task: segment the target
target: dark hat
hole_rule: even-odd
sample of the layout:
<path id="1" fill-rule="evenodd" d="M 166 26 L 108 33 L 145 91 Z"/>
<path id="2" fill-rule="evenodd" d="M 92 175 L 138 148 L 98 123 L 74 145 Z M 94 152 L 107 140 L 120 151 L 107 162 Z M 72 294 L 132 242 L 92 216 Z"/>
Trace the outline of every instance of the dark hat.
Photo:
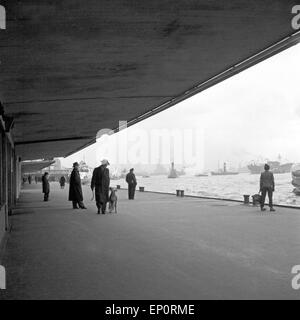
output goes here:
<path id="1" fill-rule="evenodd" d="M 80 164 L 78 162 L 74 162 L 73 165 L 73 167 L 78 166 Z"/>
<path id="2" fill-rule="evenodd" d="M 134 171 L 134 168 L 131 168 L 130 171 Z"/>
<path id="3" fill-rule="evenodd" d="M 270 168 L 271 167 L 267 164 L 265 164 L 264 167 L 265 170 L 269 170 Z"/>

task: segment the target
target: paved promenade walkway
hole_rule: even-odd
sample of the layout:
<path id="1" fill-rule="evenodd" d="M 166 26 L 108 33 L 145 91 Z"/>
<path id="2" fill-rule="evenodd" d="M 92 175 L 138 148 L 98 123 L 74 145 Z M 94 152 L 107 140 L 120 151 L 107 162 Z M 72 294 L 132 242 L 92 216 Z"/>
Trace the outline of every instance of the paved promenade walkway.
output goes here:
<path id="1" fill-rule="evenodd" d="M 12 230 L 8 237 L 5 252 L 1 262 L 7 269 L 7 290 L 0 290 L 0 299 L 203 299 L 300 299 L 300 291 L 293 290 L 291 286 L 292 275 L 291 270 L 292 266 L 300 263 L 300 210 L 278 208 L 275 215 L 267 211 L 262 215 L 258 208 L 237 203 L 193 198 L 180 198 L 170 195 L 137 192 L 135 201 L 128 201 L 126 191 L 119 191 L 118 214 L 97 215 L 95 205 L 91 200 L 91 191 L 84 186 L 85 203 L 89 210 L 71 210 L 71 203 L 67 201 L 68 185 L 65 190 L 60 190 L 57 184 L 51 183 L 50 202 L 42 202 L 41 184 L 28 186 L 23 189 L 20 200 L 12 218 Z"/>

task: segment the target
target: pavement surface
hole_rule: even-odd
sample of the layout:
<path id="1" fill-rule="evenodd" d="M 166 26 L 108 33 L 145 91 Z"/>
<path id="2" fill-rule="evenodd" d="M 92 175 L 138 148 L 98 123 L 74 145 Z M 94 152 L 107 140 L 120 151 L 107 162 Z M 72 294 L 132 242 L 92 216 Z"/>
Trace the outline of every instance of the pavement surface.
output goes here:
<path id="1" fill-rule="evenodd" d="M 73 210 L 68 198 L 68 184 L 64 190 L 60 189 L 57 183 L 51 183 L 50 202 L 42 202 L 41 184 L 26 185 L 22 192 L 18 205 L 11 217 L 12 229 L 8 236 L 6 248 L 0 263 L 6 268 L 7 278 L 7 290 L 0 290 L 0 299 L 104 299 L 108 300 L 135 299 L 300 299 L 300 290 L 294 290 L 291 285 L 292 277 L 291 270 L 294 265 L 300 265 L 300 210 L 294 209 L 278 208 L 275 214 L 268 211 L 262 214 L 259 208 L 238 203 L 185 197 L 181 198 L 171 195 L 137 192 L 135 201 L 127 200 L 127 192 L 122 190 L 118 191 L 118 214 L 97 215 L 95 204 L 91 199 L 92 193 L 88 187 L 83 187 L 86 210 Z"/>

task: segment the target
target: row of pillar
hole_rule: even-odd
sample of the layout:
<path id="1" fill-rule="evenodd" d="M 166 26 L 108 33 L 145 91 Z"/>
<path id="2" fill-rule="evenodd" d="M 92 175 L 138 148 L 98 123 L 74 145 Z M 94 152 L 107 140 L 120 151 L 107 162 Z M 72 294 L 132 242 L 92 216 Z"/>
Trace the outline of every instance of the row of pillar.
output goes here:
<path id="1" fill-rule="evenodd" d="M 0 243 L 7 230 L 9 230 L 9 218 L 15 205 L 20 193 L 21 173 L 21 168 L 19 159 L 16 156 L 15 151 L 14 144 L 9 131 L 6 130 L 5 123 L 0 115 Z"/>

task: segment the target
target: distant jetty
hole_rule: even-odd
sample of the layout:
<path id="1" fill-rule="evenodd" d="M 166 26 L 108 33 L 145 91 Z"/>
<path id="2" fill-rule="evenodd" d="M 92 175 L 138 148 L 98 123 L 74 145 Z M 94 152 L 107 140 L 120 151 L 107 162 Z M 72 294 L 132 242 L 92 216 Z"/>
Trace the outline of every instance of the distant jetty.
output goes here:
<path id="1" fill-rule="evenodd" d="M 178 175 L 175 168 L 174 167 L 174 162 L 172 162 L 170 172 L 168 176 L 168 178 L 177 178 L 178 176 Z"/>

